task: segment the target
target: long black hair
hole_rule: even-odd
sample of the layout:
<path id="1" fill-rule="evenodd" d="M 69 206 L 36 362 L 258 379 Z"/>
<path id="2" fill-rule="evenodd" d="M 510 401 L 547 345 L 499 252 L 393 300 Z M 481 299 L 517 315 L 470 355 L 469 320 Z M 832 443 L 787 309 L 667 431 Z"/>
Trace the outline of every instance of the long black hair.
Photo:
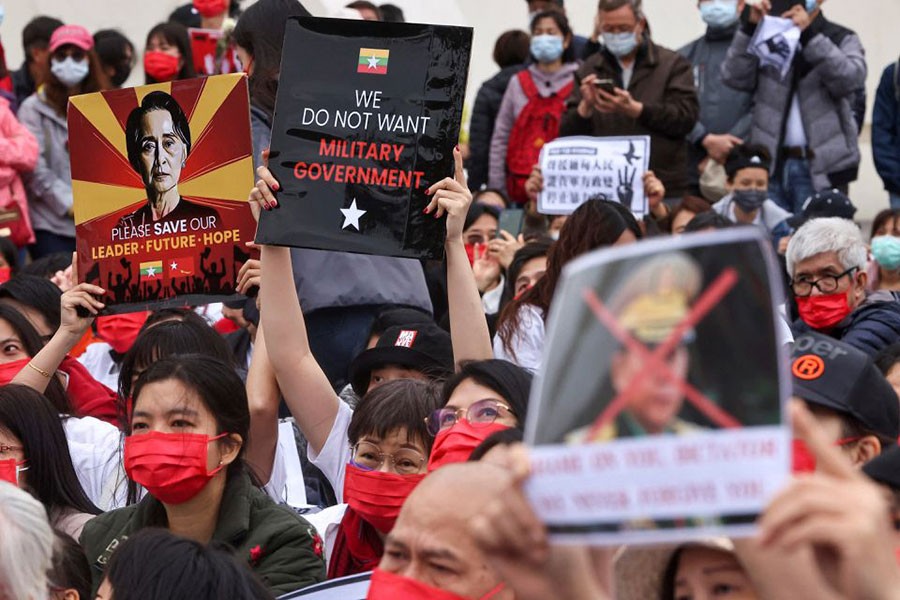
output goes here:
<path id="1" fill-rule="evenodd" d="M 313 16 L 298 0 L 260 0 L 243 11 L 232 34 L 233 41 L 248 53 L 253 59 L 252 73 L 249 77 L 249 90 L 252 104 L 262 110 L 271 118 L 274 113 L 280 71 L 285 25 L 290 17 Z"/>
<path id="2" fill-rule="evenodd" d="M 172 380 L 178 381 L 188 389 L 192 390 L 215 418 L 217 423 L 217 434 L 227 433 L 239 435 L 243 441 L 235 461 L 228 466 L 228 477 L 239 474 L 245 469 L 243 455 L 249 439 L 250 425 L 250 414 L 245 386 L 231 364 L 207 355 L 195 354 L 186 354 L 167 357 L 152 363 L 138 379 L 134 389 L 135 406 L 139 400 L 142 389 L 149 384 Z M 126 435 L 131 435 L 131 422 L 126 430 Z M 229 438 L 225 437 L 221 442 L 229 444 Z M 161 325 L 151 331 L 164 326 Z"/>
<path id="3" fill-rule="evenodd" d="M 131 536 L 117 549 L 110 559 L 106 576 L 117 600 L 216 600 L 223 598 L 238 600 L 269 600 L 274 597 L 256 578 L 247 565 L 238 561 L 226 547 L 214 542 L 208 546 L 192 540 L 176 536 L 164 529 L 145 528 Z"/>
<path id="4" fill-rule="evenodd" d="M 29 357 L 33 357 L 44 347 L 44 342 L 38 332 L 27 318 L 13 306 L 0 302 L 0 320 L 4 321 L 10 325 L 22 343 L 25 352 Z M 44 394 L 57 411 L 57 415 L 72 415 L 73 411 L 67 394 L 62 384 L 56 377 L 52 375 Z"/>
<path id="5" fill-rule="evenodd" d="M 59 327 L 61 320 L 61 290 L 47 278 L 22 273 L 12 278 L 0 286 L 0 300 L 7 299 L 17 302 L 38 312 L 42 316 L 52 333 Z"/>
<path id="6" fill-rule="evenodd" d="M 58 412 L 48 399 L 36 391 L 26 386 L 10 384 L 0 387 L 0 429 L 6 431 L 21 441 L 28 465 L 27 478 L 29 491 L 47 508 L 48 513 L 53 509 L 70 509 L 95 515 L 101 512 L 86 495 L 77 477 L 71 458 L 65 433 Z"/>

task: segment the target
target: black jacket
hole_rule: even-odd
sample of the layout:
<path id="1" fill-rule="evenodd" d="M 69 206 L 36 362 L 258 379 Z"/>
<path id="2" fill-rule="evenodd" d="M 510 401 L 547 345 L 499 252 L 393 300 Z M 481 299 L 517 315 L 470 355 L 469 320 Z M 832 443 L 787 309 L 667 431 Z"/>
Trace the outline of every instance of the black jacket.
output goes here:
<path id="1" fill-rule="evenodd" d="M 483 84 L 477 93 L 470 122 L 470 146 L 471 154 L 468 164 L 468 182 L 470 189 L 477 190 L 487 183 L 488 177 L 490 145 L 495 123 L 502 101 L 510 80 L 527 65 L 523 64 L 506 67 Z"/>

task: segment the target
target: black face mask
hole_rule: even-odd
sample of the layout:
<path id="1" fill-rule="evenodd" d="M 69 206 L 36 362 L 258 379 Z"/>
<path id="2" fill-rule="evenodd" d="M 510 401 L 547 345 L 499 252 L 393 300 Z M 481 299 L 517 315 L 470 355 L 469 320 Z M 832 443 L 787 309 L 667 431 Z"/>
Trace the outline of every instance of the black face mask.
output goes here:
<path id="1" fill-rule="evenodd" d="M 751 190 L 735 190 L 732 197 L 737 206 L 745 212 L 751 212 L 760 209 L 768 196 L 767 191 L 763 190 L 749 189 Z"/>
<path id="2" fill-rule="evenodd" d="M 113 74 L 111 80 L 112 85 L 118 88 L 123 85 L 130 75 L 132 68 L 131 62 L 121 63 L 122 64 L 115 65 Z"/>

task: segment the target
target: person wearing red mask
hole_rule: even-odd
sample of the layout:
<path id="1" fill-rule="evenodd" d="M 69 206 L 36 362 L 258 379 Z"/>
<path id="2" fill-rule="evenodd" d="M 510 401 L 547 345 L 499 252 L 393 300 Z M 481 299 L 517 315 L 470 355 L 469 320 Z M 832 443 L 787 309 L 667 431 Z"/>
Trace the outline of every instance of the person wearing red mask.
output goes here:
<path id="1" fill-rule="evenodd" d="M 496 432 L 524 426 L 532 377 L 527 371 L 504 360 L 486 360 L 467 363 L 445 384 L 442 397 L 442 407 L 434 411 L 427 419 L 428 431 L 435 438 L 428 466 L 429 472 L 448 464 L 468 461 L 474 449 Z"/>
<path id="2" fill-rule="evenodd" d="M 787 270 L 800 318 L 793 325 L 794 334 L 799 334 L 812 330 L 845 342 L 872 356 L 900 338 L 900 304 L 890 292 L 866 292 L 868 277 L 866 270 L 868 254 L 858 227 L 850 220 L 832 217 L 812 219 L 799 228 L 788 244 L 786 256 Z"/>
<path id="3" fill-rule="evenodd" d="M 890 448 L 895 447 L 900 433 L 900 401 L 894 389 L 874 364 L 873 359 L 850 345 L 821 334 L 808 333 L 795 338 L 791 365 L 794 397 L 804 402 L 828 440 L 838 447 L 855 467 L 861 467 Z M 801 442 L 794 441 L 794 471 L 809 472 L 816 470 L 816 463 Z"/>
<path id="4" fill-rule="evenodd" d="M 159 23 L 151 29 L 147 36 L 143 61 L 146 83 L 151 84 L 191 78 L 196 76 L 189 36 L 186 28 L 178 23 L 171 22 Z"/>
<path id="5" fill-rule="evenodd" d="M 326 578 L 320 539 L 308 522 L 286 506 L 276 504 L 255 486 L 243 463 L 243 449 L 249 434 L 250 416 L 244 385 L 231 367 L 215 359 L 199 355 L 182 355 L 155 362 L 140 376 L 134 390 L 134 402 L 124 446 L 124 466 L 130 479 L 144 487 L 148 494 L 138 503 L 100 515 L 86 525 L 80 540 L 92 569 L 94 592 L 103 578 L 102 569 L 120 542 L 146 527 L 164 527 L 173 533 L 205 544 L 216 542 L 231 545 L 237 558 L 246 562 L 273 594 L 279 595 L 306 587 Z"/>
<path id="6" fill-rule="evenodd" d="M 469 528 L 469 524 L 505 487 L 508 476 L 504 469 L 483 462 L 449 466 L 429 475 L 411 495 L 402 510 L 395 526 L 386 539 L 384 556 L 373 574 L 367 600 L 464 600 L 468 599 L 491 600 L 514 600 L 515 595 L 489 564 L 487 555 L 481 550 Z"/>
<path id="7" fill-rule="evenodd" d="M 148 317 L 150 312 L 141 312 L 102 316 L 97 319 L 97 334 L 101 341 L 89 345 L 86 350 L 78 359 L 98 382 L 111 389 L 118 389 L 122 359 L 125 354 L 132 346 Z"/>

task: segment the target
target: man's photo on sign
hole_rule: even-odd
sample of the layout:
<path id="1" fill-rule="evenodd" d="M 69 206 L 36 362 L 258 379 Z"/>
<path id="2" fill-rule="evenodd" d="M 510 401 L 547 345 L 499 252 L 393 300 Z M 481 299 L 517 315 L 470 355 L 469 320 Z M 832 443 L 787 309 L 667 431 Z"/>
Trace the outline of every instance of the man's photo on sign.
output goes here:
<path id="1" fill-rule="evenodd" d="M 134 212 L 122 218 L 118 227 L 144 227 L 154 222 L 198 218 L 208 221 L 218 216 L 215 209 L 183 199 L 178 190 L 179 180 L 191 150 L 191 133 L 187 117 L 181 107 L 171 95 L 160 91 L 154 91 L 145 96 L 141 104 L 129 114 L 125 130 L 128 161 L 141 177 L 147 194 L 147 203 Z"/>

